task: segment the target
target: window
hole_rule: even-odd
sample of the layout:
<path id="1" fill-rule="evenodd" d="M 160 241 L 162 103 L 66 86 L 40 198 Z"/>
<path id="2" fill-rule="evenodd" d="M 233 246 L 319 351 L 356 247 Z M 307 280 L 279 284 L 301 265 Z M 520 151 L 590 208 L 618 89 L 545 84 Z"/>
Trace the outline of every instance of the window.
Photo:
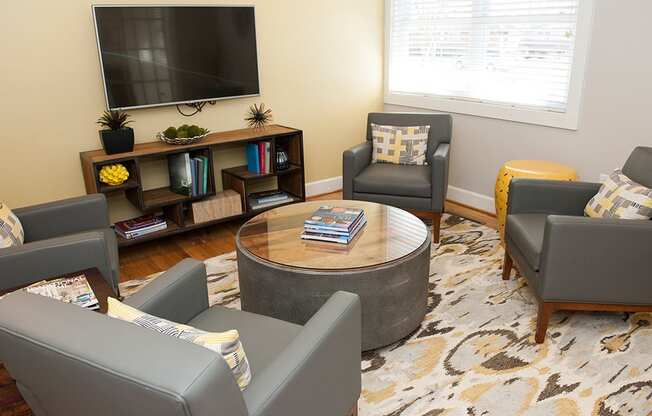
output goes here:
<path id="1" fill-rule="evenodd" d="M 385 103 L 478 115 L 572 129 L 576 129 L 584 68 L 588 42 L 593 0 L 386 0 L 386 46 Z"/>

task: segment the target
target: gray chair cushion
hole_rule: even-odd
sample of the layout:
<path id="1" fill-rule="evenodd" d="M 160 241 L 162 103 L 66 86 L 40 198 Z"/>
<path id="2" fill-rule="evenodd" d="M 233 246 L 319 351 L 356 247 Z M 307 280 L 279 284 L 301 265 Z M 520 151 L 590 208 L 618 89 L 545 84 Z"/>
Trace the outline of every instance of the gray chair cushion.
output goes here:
<path id="1" fill-rule="evenodd" d="M 431 166 L 400 165 L 381 163 L 376 164 L 371 164 L 360 173 L 353 181 L 354 192 L 426 198 L 430 198 L 432 193 L 431 178 Z"/>
<path id="2" fill-rule="evenodd" d="M 636 147 L 632 152 L 622 169 L 623 173 L 632 180 L 648 188 L 652 188 L 652 147 Z"/>
<path id="3" fill-rule="evenodd" d="M 209 332 L 220 332 L 235 329 L 239 331 L 241 341 L 251 367 L 253 376 L 262 372 L 287 346 L 297 335 L 302 330 L 301 326 L 264 316 L 218 306 L 213 306 L 198 315 L 187 324 Z"/>
<path id="4" fill-rule="evenodd" d="M 367 140 L 372 141 L 372 133 L 371 124 L 387 125 L 394 126 L 430 126 L 428 140 L 426 159 L 429 164 L 431 162 L 432 156 L 440 143 L 450 143 L 452 131 L 452 118 L 450 114 L 425 113 L 405 113 L 384 112 L 380 113 L 369 113 L 367 125 Z"/>
<path id="5" fill-rule="evenodd" d="M 531 267 L 534 271 L 539 271 L 540 261 L 543 243 L 544 232 L 547 214 L 540 214 L 511 214 L 507 216 L 507 224 L 506 228 L 508 236 L 519 249 Z"/>

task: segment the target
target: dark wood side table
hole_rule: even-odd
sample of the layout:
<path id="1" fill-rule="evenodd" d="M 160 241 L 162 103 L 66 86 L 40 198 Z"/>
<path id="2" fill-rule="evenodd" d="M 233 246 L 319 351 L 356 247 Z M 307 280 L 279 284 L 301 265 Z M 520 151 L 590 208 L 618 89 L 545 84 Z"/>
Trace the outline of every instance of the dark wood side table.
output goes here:
<path id="1" fill-rule="evenodd" d="M 0 361 L 0 416 L 32 416 L 31 410 L 16 387 L 16 383 L 5 368 Z M 98 269 L 93 268 L 60 276 L 43 279 L 46 280 L 51 280 L 64 277 L 71 277 L 83 274 L 85 275 L 98 300 L 100 308 L 96 311 L 102 313 L 106 313 L 108 305 L 107 297 L 117 297 Z M 0 296 L 20 289 L 29 285 L 25 285 L 5 290 L 0 290 Z"/>

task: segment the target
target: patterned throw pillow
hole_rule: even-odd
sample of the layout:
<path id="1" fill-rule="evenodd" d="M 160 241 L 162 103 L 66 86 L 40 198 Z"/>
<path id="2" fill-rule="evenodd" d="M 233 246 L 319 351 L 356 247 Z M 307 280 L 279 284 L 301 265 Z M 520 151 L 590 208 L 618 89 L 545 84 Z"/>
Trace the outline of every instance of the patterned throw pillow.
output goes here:
<path id="1" fill-rule="evenodd" d="M 117 300 L 109 297 L 107 315 L 111 317 L 126 321 L 143 327 L 199 345 L 221 354 L 230 368 L 241 390 L 245 389 L 251 381 L 251 370 L 245 353 L 239 338 L 237 329 L 219 333 L 210 333 L 189 326 L 176 323 L 144 313 Z"/>
<path id="2" fill-rule="evenodd" d="M 399 127 L 393 126 L 377 125 L 371 123 L 373 147 L 372 158 L 372 163 L 388 163 L 410 165 L 425 165 L 429 130 L 430 126 Z"/>
<path id="3" fill-rule="evenodd" d="M 598 193 L 589 202 L 585 208 L 585 214 L 590 217 L 597 218 L 640 219 L 649 220 L 652 216 L 652 189 L 648 188 L 633 181 L 623 174 L 621 170 L 615 170 L 602 185 Z"/>
<path id="4" fill-rule="evenodd" d="M 0 248 L 6 248 L 21 245 L 24 243 L 24 230 L 19 220 L 6 204 L 0 202 Z"/>

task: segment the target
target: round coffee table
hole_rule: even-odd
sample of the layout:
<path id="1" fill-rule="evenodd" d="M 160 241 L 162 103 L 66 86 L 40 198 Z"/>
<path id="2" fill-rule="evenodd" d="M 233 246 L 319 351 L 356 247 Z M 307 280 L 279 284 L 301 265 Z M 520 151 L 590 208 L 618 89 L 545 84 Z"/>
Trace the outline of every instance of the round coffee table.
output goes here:
<path id="1" fill-rule="evenodd" d="M 390 344 L 408 335 L 420 325 L 426 313 L 431 240 L 428 229 L 421 220 L 404 210 L 370 202 L 341 201 L 317 201 L 288 205 L 264 212 L 245 223 L 238 232 L 236 240 L 242 310 L 249 311 L 304 325 L 335 291 L 341 290 L 359 294 L 362 306 L 362 350 L 369 350 Z M 315 210 L 324 205 L 364 209 L 368 222 L 353 241 L 347 245 L 304 240 L 300 238 L 304 222 Z"/>

